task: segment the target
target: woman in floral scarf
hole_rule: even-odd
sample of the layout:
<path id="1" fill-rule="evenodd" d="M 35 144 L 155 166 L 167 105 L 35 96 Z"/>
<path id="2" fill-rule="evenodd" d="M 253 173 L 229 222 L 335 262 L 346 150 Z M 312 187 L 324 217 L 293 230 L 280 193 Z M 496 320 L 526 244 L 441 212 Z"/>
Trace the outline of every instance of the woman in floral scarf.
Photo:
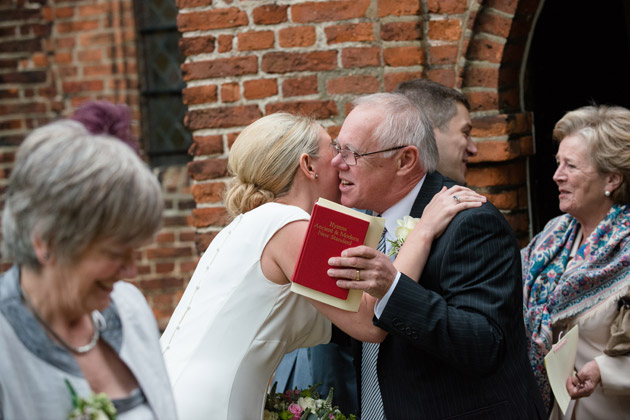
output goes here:
<path id="1" fill-rule="evenodd" d="M 575 366 L 577 373 L 567 378 L 566 387 L 573 400 L 564 416 L 555 404 L 551 418 L 626 418 L 630 412 L 630 354 L 613 357 L 606 355 L 603 351 L 610 337 L 610 327 L 618 312 L 617 305 L 621 297 L 630 294 L 630 176 L 630 111 L 622 107 L 589 106 L 567 113 L 555 126 L 553 137 L 559 144 L 557 159 L 558 167 L 553 178 L 559 188 L 560 208 L 565 214 L 550 221 L 522 252 L 524 287 L 524 317 L 529 336 L 529 356 L 547 406 L 551 408 L 551 392 L 543 360 L 561 333 L 578 324 L 579 338 Z"/>

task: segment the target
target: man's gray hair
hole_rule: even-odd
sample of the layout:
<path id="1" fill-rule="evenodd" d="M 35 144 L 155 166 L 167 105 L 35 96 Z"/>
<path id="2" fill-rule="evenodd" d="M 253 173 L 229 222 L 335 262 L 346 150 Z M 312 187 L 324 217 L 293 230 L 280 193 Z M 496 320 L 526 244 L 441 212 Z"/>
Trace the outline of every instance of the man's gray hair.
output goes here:
<path id="1" fill-rule="evenodd" d="M 2 218 L 3 250 L 5 255 L 16 263 L 38 270 L 41 266 L 33 247 L 33 238 L 39 238 L 48 247 L 50 254 L 64 264 L 70 265 L 78 259 L 89 245 L 101 240 L 108 240 L 137 246 L 152 238 L 159 228 L 164 204 L 159 183 L 146 165 L 129 146 L 114 137 L 90 134 L 82 124 L 68 120 L 61 120 L 36 129 L 26 138 L 18 150 L 9 182 Z"/>
<path id="2" fill-rule="evenodd" d="M 377 93 L 354 99 L 353 104 L 355 108 L 364 107 L 376 107 L 382 111 L 383 119 L 381 123 L 373 134 L 374 138 L 381 149 L 407 145 L 413 145 L 418 149 L 420 163 L 427 172 L 433 172 L 437 167 L 439 157 L 433 130 L 429 120 L 422 110 L 402 94 L 392 93 Z"/>

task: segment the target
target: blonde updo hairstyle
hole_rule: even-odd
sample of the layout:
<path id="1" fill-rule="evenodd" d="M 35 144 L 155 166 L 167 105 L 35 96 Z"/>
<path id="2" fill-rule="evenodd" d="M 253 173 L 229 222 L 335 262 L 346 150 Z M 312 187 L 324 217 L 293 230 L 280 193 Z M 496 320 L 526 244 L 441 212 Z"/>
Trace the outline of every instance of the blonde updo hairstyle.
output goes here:
<path id="1" fill-rule="evenodd" d="M 227 211 L 233 217 L 251 210 L 286 194 L 290 189 L 300 162 L 301 154 L 307 154 L 313 157 L 318 157 L 321 126 L 310 118 L 286 113 L 276 113 L 262 118 L 251 124 L 242 131 L 231 148 L 228 160 L 228 169 L 233 176 L 225 198 Z"/>
<path id="2" fill-rule="evenodd" d="M 616 172 L 622 174 L 622 181 L 618 188 L 613 191 L 610 197 L 615 204 L 630 204 L 630 110 L 617 106 L 602 106 L 585 106 L 569 112 L 556 124 L 553 133 L 554 140 L 559 143 L 567 136 L 576 135 L 583 139 L 586 143 L 589 158 L 600 173 L 605 174 Z"/>

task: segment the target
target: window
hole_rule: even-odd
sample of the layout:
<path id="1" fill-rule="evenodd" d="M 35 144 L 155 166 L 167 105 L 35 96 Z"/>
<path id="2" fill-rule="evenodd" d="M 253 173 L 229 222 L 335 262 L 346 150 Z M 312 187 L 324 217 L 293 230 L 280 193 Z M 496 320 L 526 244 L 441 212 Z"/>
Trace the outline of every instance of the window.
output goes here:
<path id="1" fill-rule="evenodd" d="M 181 92 L 184 85 L 182 80 L 180 66 L 183 60 L 178 44 L 180 36 L 175 23 L 178 11 L 174 0 L 136 0 L 134 4 L 138 32 L 140 63 L 141 110 L 142 114 L 142 139 L 143 147 L 149 158 L 150 163 L 154 166 L 181 163 L 190 160 L 187 151 L 192 142 L 191 134 L 182 123 L 187 109 L 183 104 Z"/>

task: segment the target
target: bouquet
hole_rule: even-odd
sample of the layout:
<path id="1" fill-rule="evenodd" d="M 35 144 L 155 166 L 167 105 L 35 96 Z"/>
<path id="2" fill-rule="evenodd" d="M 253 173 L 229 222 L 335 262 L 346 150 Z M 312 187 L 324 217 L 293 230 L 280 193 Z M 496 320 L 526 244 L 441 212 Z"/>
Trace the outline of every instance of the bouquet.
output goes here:
<path id="1" fill-rule="evenodd" d="M 73 409 L 68 416 L 68 420 L 117 420 L 117 414 L 116 409 L 105 393 L 96 394 L 92 393 L 88 398 L 80 398 L 68 380 L 66 378 L 65 382 L 69 390 L 72 398 Z"/>
<path id="2" fill-rule="evenodd" d="M 311 386 L 307 389 L 301 390 L 289 390 L 284 393 L 276 393 L 276 387 L 277 383 L 274 383 L 266 399 L 264 413 L 264 420 L 356 420 L 356 417 L 352 414 L 348 417 L 341 413 L 336 406 L 332 406 L 333 388 L 331 388 L 326 399 L 321 399 L 317 389 L 318 385 Z"/>
<path id="3" fill-rule="evenodd" d="M 398 254 L 400 248 L 404 243 L 407 236 L 419 221 L 419 218 L 413 218 L 409 216 L 404 216 L 403 219 L 396 220 L 398 226 L 395 231 L 396 239 L 395 241 L 389 241 L 391 245 L 391 249 L 387 256 L 391 256 L 390 257 Z"/>

